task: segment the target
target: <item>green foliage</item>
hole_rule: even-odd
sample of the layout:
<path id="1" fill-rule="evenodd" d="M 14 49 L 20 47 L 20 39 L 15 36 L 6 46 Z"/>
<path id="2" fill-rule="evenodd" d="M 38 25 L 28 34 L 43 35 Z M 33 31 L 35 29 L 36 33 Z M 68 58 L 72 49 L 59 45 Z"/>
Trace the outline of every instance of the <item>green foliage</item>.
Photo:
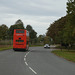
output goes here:
<path id="1" fill-rule="evenodd" d="M 9 28 L 5 25 L 4 24 L 0 26 L 0 44 L 3 45 L 9 44 L 12 43 L 7 40 L 13 39 L 14 28 L 15 29 L 25 29 L 24 26 L 23 22 L 19 19 L 19 20 L 16 21 L 15 24 L 10 26 L 10 28 Z M 37 32 L 35 32 L 35 30 L 31 27 L 33 26 L 27 25 L 26 29 L 29 31 L 29 35 L 31 44 L 34 43 L 34 44 L 37 43 Z M 7 41 L 8 41 L 8 42 L 7 43 Z"/>
<path id="2" fill-rule="evenodd" d="M 10 26 L 8 33 L 10 38 L 14 37 L 13 36 L 14 29 L 25 29 L 22 21 L 21 20 L 17 20 L 15 24 Z"/>
<path id="3" fill-rule="evenodd" d="M 29 35 L 31 44 L 34 43 L 38 42 L 37 41 L 37 34 L 34 29 L 33 29 L 31 25 L 27 25 L 26 30 L 30 31 L 29 32 Z"/>
<path id="4" fill-rule="evenodd" d="M 67 42 L 71 44 L 74 44 L 75 42 L 75 0 L 68 0 L 67 5 L 67 19 L 68 19 L 66 23 L 64 36 L 66 39 L 65 38 L 66 42 Z"/>
<path id="5" fill-rule="evenodd" d="M 38 38 L 38 42 L 44 42 L 44 37 L 46 36 L 42 35 L 39 35 Z"/>
<path id="6" fill-rule="evenodd" d="M 8 45 L 13 44 L 11 40 L 12 39 L 13 39 L 14 28 L 15 29 L 25 29 L 24 26 L 23 22 L 19 19 L 19 20 L 16 21 L 15 24 L 10 26 L 10 27 L 9 29 L 6 25 L 2 24 L 0 27 L 0 45 Z M 27 25 L 26 29 L 29 31 L 30 44 L 31 44 L 35 45 L 33 44 L 39 45 L 37 44 L 36 44 L 38 40 L 37 39 L 37 32 L 35 32 L 35 30 L 31 27 L 33 26 Z"/>
<path id="7" fill-rule="evenodd" d="M 75 15 L 75 0 L 68 0 L 67 5 L 67 14 L 70 14 Z"/>
<path id="8" fill-rule="evenodd" d="M 36 34 L 37 34 L 33 29 L 30 33 L 30 38 L 33 39 L 37 37 Z"/>
<path id="9" fill-rule="evenodd" d="M 47 34 L 49 36 L 53 39 L 55 43 L 63 43 L 73 45 L 75 42 L 75 0 L 68 0 L 67 5 L 67 15 L 64 17 L 63 17 L 56 21 L 52 24 L 50 26 L 48 29 Z"/>
<path id="10" fill-rule="evenodd" d="M 30 33 L 33 29 L 31 25 L 27 25 L 26 27 L 26 31 L 27 29 Z"/>
<path id="11" fill-rule="evenodd" d="M 52 44 L 52 41 L 50 37 L 45 35 L 40 35 L 36 38 L 38 39 L 38 43 L 41 45 L 48 44 Z"/>
<path id="12" fill-rule="evenodd" d="M 7 34 L 8 28 L 5 24 L 2 24 L 0 27 L 0 40 L 3 40 L 7 38 Z"/>
<path id="13" fill-rule="evenodd" d="M 50 37 L 46 36 L 44 38 L 44 44 L 50 44 L 50 39 L 51 41 Z"/>
<path id="14" fill-rule="evenodd" d="M 64 38 L 63 37 L 64 28 L 66 24 L 67 18 L 65 17 L 67 16 L 63 17 L 56 21 L 52 24 L 50 26 L 48 29 L 47 33 L 46 34 L 46 35 L 51 37 L 55 43 L 61 43 L 59 42 L 63 41 Z"/>
<path id="15" fill-rule="evenodd" d="M 44 45 L 44 41 L 45 35 L 39 35 L 37 38 L 39 46 L 40 45 Z"/>

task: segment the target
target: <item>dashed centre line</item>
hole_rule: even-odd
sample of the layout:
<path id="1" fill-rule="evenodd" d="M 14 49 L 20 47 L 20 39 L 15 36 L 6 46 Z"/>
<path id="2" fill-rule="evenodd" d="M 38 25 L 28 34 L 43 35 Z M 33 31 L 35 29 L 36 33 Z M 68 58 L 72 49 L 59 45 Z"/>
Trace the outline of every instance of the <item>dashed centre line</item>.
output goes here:
<path id="1" fill-rule="evenodd" d="M 26 66 L 28 66 L 29 69 L 35 74 L 37 74 L 28 64 L 26 60 L 26 58 L 29 53 L 30 52 L 26 53 L 26 56 L 25 54 L 24 59 Z"/>
<path id="2" fill-rule="evenodd" d="M 26 59 L 26 54 L 25 57 Z"/>
<path id="3" fill-rule="evenodd" d="M 26 61 L 26 58 L 24 58 L 24 61 Z"/>
<path id="4" fill-rule="evenodd" d="M 28 63 L 26 62 L 25 63 L 28 67 Z"/>
<path id="5" fill-rule="evenodd" d="M 36 74 L 37 74 L 30 66 L 29 68 L 30 70 Z"/>

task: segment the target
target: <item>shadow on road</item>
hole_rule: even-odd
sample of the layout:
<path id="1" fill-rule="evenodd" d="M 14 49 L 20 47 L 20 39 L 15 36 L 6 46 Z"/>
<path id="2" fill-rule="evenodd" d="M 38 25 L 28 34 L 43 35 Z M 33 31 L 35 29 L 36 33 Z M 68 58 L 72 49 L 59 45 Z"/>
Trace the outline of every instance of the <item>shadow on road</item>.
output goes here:
<path id="1" fill-rule="evenodd" d="M 29 52 L 31 50 L 14 50 L 14 52 Z"/>

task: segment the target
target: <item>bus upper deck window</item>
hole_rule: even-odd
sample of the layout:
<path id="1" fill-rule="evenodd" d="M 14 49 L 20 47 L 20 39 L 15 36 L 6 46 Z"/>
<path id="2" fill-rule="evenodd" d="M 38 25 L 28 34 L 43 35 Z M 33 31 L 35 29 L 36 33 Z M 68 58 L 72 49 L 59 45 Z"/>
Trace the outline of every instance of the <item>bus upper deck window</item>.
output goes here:
<path id="1" fill-rule="evenodd" d="M 16 33 L 24 33 L 24 30 L 16 30 Z"/>

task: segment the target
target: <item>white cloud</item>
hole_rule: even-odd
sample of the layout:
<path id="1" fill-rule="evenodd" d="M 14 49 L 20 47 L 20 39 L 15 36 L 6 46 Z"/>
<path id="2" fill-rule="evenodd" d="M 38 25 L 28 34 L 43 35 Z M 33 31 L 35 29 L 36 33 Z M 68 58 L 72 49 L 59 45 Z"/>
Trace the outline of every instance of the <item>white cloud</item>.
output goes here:
<path id="1" fill-rule="evenodd" d="M 11 24 L 12 25 L 19 19 L 21 19 L 23 22 L 26 28 L 27 23 L 28 24 L 32 25 L 32 26 L 34 29 L 38 34 L 42 34 L 46 33 L 46 29 L 49 27 L 50 23 L 51 23 L 61 17 L 65 15 L 66 15 L 66 4 L 67 0 L 19 0 L 21 1 L 15 0 L 0 0 L 0 25 L 3 24 L 9 25 L 8 26 L 9 28 Z"/>

